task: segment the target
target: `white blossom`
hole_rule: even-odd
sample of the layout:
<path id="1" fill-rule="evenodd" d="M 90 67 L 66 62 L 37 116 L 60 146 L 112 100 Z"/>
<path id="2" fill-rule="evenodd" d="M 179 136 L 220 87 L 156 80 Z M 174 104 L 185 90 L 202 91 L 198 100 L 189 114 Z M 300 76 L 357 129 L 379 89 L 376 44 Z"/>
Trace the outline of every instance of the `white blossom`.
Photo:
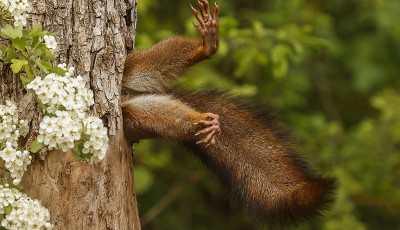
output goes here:
<path id="1" fill-rule="evenodd" d="M 76 78 L 71 77 L 75 69 L 69 68 L 67 73 L 71 73 L 69 77 L 65 76 L 59 76 L 53 73 L 49 74 L 42 79 L 41 77 L 37 77 L 27 85 L 27 88 L 33 90 L 43 104 L 47 105 L 47 112 L 54 114 L 58 110 L 70 110 L 74 109 L 75 111 L 83 113 L 87 111 L 89 106 L 94 105 L 93 94 L 92 90 L 86 90 L 85 84 L 83 78 L 79 76 Z M 66 69 L 65 63 L 58 66 L 63 69 Z"/>
<path id="2" fill-rule="evenodd" d="M 40 204 L 38 200 L 31 199 L 31 198 L 14 188 L 7 188 L 6 186 L 0 185 L 0 215 L 5 215 L 5 208 L 11 205 L 12 208 L 10 214 L 9 212 L 1 222 L 1 226 L 7 229 L 18 229 L 22 230 L 41 229 L 52 229 L 53 227 L 50 222 L 50 214 L 48 210 Z"/>
<path id="3" fill-rule="evenodd" d="M 57 43 L 54 36 L 49 35 L 45 35 L 44 38 L 46 47 L 50 49 L 55 50 L 57 47 Z"/>
<path id="4" fill-rule="evenodd" d="M 37 140 L 42 143 L 49 146 L 49 149 L 60 149 L 65 152 L 74 147 L 74 142 L 80 140 L 82 131 L 82 124 L 79 119 L 72 119 L 71 114 L 66 111 L 60 111 L 58 110 L 55 117 L 45 116 L 43 120 L 40 124 L 39 134 Z"/>
<path id="5" fill-rule="evenodd" d="M 107 130 L 108 129 L 103 126 L 102 120 L 96 117 L 87 117 L 83 122 L 86 128 L 86 135 L 90 136 L 89 140 L 86 141 L 83 146 L 84 147 L 82 150 L 85 154 L 89 153 L 93 154 L 93 155 L 90 160 L 92 162 L 97 162 L 101 160 L 105 157 L 106 152 L 108 148 L 108 141 Z"/>
<path id="6" fill-rule="evenodd" d="M 9 101 L 7 101 L 5 106 L 0 104 L 0 146 L 5 147 L 7 142 L 12 143 L 10 144 L 16 149 L 18 145 L 18 138 L 22 135 L 26 135 L 29 129 L 27 121 L 19 120 L 19 112 L 15 104 Z"/>
<path id="7" fill-rule="evenodd" d="M 13 184 L 19 184 L 20 181 L 24 173 L 27 169 L 27 167 L 31 162 L 31 157 L 28 151 L 22 150 L 17 150 L 18 144 L 18 139 L 22 133 L 24 136 L 28 131 L 27 121 L 19 120 L 19 113 L 15 105 L 11 102 L 7 100 L 6 106 L 0 105 L 0 157 L 4 162 L 5 169 L 8 171 L 13 179 Z"/>
<path id="8" fill-rule="evenodd" d="M 83 145 L 83 154 L 92 154 L 91 162 L 96 162 L 103 159 L 108 148 L 108 141 L 107 130 L 100 119 L 92 117 L 88 117 L 86 113 L 88 107 L 94 104 L 93 92 L 86 89 L 83 78 L 79 76 L 73 79 L 74 67 L 67 68 L 66 64 L 60 64 L 57 66 L 67 72 L 64 77 L 53 73 L 49 74 L 43 78 L 38 77 L 28 84 L 27 88 L 33 90 L 43 104 L 47 106 L 46 111 L 53 116 L 45 116 L 43 120 L 40 124 L 38 142 L 43 143 L 51 149 L 59 149 L 66 151 L 74 147 L 76 142 L 82 139 L 82 134 L 86 135 Z"/>
<path id="9" fill-rule="evenodd" d="M 89 106 L 94 105 L 93 92 L 85 87 L 85 83 L 81 75 L 73 79 L 74 67 L 68 67 L 64 63 L 57 66 L 66 72 L 64 76 L 60 76 L 54 73 L 51 73 L 44 77 L 37 77 L 27 85 L 27 88 L 34 91 L 38 98 L 46 107 L 47 115 L 40 124 L 39 135 L 37 138 L 38 142 L 48 146 L 49 149 L 60 149 L 65 152 L 75 147 L 78 141 L 82 141 L 83 148 L 82 153 L 89 154 L 91 162 L 97 162 L 104 158 L 108 147 L 108 141 L 107 130 L 99 118 L 92 117 L 88 117 L 87 113 Z"/>

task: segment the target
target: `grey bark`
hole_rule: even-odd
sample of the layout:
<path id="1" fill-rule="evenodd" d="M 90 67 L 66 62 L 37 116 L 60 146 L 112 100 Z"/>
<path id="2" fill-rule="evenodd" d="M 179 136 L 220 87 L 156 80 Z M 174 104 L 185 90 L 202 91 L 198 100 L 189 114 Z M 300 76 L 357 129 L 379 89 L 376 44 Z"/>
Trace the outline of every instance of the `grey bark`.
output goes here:
<path id="1" fill-rule="evenodd" d="M 69 66 L 75 66 L 75 73 L 81 75 L 87 82 L 87 86 L 93 90 L 95 95 L 95 104 L 91 110 L 91 114 L 102 118 L 109 129 L 109 148 L 106 158 L 97 164 L 77 163 L 71 152 L 64 153 L 60 151 L 42 152 L 36 157 L 23 178 L 22 184 L 27 192 L 31 197 L 41 200 L 42 204 L 49 209 L 51 216 L 51 221 L 57 229 L 141 229 L 138 215 L 133 176 L 132 149 L 125 140 L 123 132 L 123 123 L 120 102 L 120 90 L 124 63 L 127 53 L 133 50 L 136 25 L 136 12 L 137 0 L 127 0 L 123 1 L 113 0 L 102 1 L 90 0 L 30 0 L 30 26 L 40 22 L 45 29 L 51 32 L 57 32 L 56 39 L 59 47 L 56 53 L 57 63 L 65 63 Z M 27 138 L 27 146 L 32 141 L 38 128 L 39 121 L 43 115 L 41 110 L 37 105 L 33 96 L 24 90 L 18 77 L 12 74 L 9 65 L 0 63 L 0 103 L 10 99 L 18 104 L 22 118 L 27 119 L 31 122 L 31 131 Z"/>

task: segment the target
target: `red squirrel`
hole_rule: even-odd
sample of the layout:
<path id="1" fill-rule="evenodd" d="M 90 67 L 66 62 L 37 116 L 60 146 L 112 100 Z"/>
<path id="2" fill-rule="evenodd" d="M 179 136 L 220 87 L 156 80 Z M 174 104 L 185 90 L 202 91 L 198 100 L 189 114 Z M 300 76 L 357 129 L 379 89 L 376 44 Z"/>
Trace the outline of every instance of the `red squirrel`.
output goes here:
<path id="1" fill-rule="evenodd" d="M 216 173 L 224 189 L 231 199 L 239 202 L 250 217 L 271 226 L 283 226 L 296 224 L 321 213 L 333 200 L 332 195 L 335 188 L 335 180 L 331 178 L 324 178 L 310 167 L 291 145 L 284 131 L 284 126 L 271 115 L 254 112 L 249 106 L 237 99 L 230 99 L 222 93 L 207 91 L 195 93 L 176 88 L 171 82 L 179 77 L 191 66 L 203 60 L 210 58 L 217 52 L 219 46 L 218 29 L 218 15 L 221 8 L 215 3 L 211 12 L 207 0 L 197 1 L 199 11 L 192 7 L 192 11 L 199 23 L 194 25 L 202 36 L 202 40 L 176 36 L 162 41 L 147 50 L 134 52 L 127 57 L 124 69 L 123 82 L 123 109 L 125 135 L 130 142 L 136 142 L 141 139 L 162 138 L 183 144 L 195 152 L 206 166 Z"/>

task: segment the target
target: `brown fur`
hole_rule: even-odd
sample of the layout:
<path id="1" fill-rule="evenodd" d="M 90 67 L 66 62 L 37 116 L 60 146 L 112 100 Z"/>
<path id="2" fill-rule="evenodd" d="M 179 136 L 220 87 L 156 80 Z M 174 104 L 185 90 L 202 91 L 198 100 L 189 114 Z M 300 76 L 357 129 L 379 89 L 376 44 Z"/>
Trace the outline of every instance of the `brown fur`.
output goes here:
<path id="1" fill-rule="evenodd" d="M 184 37 L 172 37 L 159 43 L 148 50 L 136 52 L 127 57 L 123 81 L 123 88 L 125 95 L 123 105 L 124 125 L 127 138 L 132 142 L 147 138 L 163 138 L 184 144 L 195 152 L 205 165 L 217 174 L 225 190 L 233 200 L 239 201 L 250 216 L 271 226 L 291 225 L 319 214 L 332 200 L 331 196 L 335 186 L 334 179 L 321 177 L 298 154 L 290 142 L 290 137 L 281 123 L 277 121 L 273 115 L 258 113 L 241 101 L 228 99 L 224 94 L 209 91 L 197 93 L 191 93 L 172 87 L 170 81 L 179 77 L 192 65 L 212 56 L 218 49 L 218 24 L 217 16 L 219 9 L 216 5 L 212 14 L 200 29 L 196 26 L 203 36 L 203 41 Z M 207 147 L 205 143 L 195 144 L 199 140 L 207 134 L 195 136 L 196 132 L 204 127 L 196 122 L 206 119 L 209 112 L 219 115 L 221 133 L 216 136 L 216 143 Z M 208 4 L 204 0 L 198 4 L 203 16 Z M 201 15 L 192 9 L 197 18 Z"/>

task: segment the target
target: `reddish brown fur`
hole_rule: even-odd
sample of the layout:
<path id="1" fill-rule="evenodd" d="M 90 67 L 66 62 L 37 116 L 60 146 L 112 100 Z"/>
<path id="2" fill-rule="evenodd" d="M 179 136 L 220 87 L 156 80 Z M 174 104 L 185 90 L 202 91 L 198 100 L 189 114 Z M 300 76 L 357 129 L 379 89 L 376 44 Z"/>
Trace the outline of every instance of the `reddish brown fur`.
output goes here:
<path id="1" fill-rule="evenodd" d="M 331 195 L 334 189 L 334 179 L 324 179 L 312 169 L 307 162 L 302 160 L 291 145 L 284 127 L 269 114 L 263 116 L 238 100 L 229 100 L 222 94 L 209 91 L 194 94 L 172 88 L 170 81 L 182 75 L 189 66 L 212 56 L 218 49 L 218 15 L 219 9 L 216 4 L 212 13 L 208 12 L 208 3 L 204 0 L 198 3 L 201 12 L 191 9 L 201 24 L 195 26 L 202 34 L 203 40 L 199 40 L 181 37 L 173 37 L 159 43 L 148 50 L 132 53 L 126 60 L 123 85 L 126 96 L 123 103 L 124 125 L 127 138 L 132 142 L 146 138 L 163 138 L 185 144 L 197 154 L 204 164 L 217 174 L 226 191 L 232 199 L 240 201 L 247 213 L 255 219 L 270 225 L 289 225 L 318 214 L 332 200 Z M 203 144 L 195 144 L 207 134 L 197 136 L 193 135 L 203 127 L 196 122 L 206 119 L 206 115 L 211 112 L 219 115 L 221 133 L 216 136 L 216 144 L 207 147 Z"/>
<path id="2" fill-rule="evenodd" d="M 209 91 L 193 94 L 182 91 L 175 91 L 174 96 L 199 111 L 210 111 L 220 115 L 221 132 L 217 137 L 216 144 L 212 146 L 196 145 L 191 142 L 184 142 L 188 147 L 194 151 L 207 166 L 216 172 L 225 188 L 232 199 L 241 201 L 246 211 L 253 218 L 264 222 L 270 225 L 289 225 L 318 214 L 332 199 L 332 193 L 335 186 L 334 179 L 325 179 L 312 170 L 308 163 L 303 161 L 292 146 L 288 134 L 276 134 L 286 129 L 272 115 L 264 114 L 264 120 L 259 119 L 257 112 L 251 113 L 249 108 L 241 102 L 228 100 L 222 94 Z"/>

